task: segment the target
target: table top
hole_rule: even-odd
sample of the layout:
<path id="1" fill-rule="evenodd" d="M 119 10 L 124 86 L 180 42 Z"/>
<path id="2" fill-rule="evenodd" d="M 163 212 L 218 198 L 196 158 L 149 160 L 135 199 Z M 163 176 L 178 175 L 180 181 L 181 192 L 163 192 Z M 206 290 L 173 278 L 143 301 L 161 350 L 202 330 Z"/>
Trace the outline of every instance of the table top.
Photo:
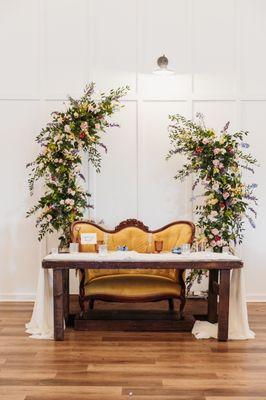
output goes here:
<path id="1" fill-rule="evenodd" d="M 96 253 L 68 253 L 50 254 L 45 257 L 42 264 L 43 268 L 53 268 L 57 269 L 64 268 L 79 268 L 102 269 L 106 268 L 110 269 L 121 268 L 165 268 L 188 269 L 199 269 L 203 268 L 212 269 L 224 269 L 241 268 L 243 264 L 240 258 L 231 254 L 206 252 L 194 252 L 187 254 L 176 254 L 168 252 L 163 252 L 158 254 L 150 253 L 138 253 L 134 251 L 114 251 L 103 255 Z"/>

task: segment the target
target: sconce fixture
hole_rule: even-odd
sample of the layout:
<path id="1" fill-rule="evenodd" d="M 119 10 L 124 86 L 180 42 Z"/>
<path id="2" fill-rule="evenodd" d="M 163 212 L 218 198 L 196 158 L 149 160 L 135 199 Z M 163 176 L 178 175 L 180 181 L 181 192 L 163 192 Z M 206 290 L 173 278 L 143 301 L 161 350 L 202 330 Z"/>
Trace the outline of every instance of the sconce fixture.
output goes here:
<path id="1" fill-rule="evenodd" d="M 157 63 L 158 67 L 152 72 L 155 74 L 163 76 L 172 75 L 174 74 L 174 71 L 168 68 L 168 58 L 164 55 L 157 59 Z"/>

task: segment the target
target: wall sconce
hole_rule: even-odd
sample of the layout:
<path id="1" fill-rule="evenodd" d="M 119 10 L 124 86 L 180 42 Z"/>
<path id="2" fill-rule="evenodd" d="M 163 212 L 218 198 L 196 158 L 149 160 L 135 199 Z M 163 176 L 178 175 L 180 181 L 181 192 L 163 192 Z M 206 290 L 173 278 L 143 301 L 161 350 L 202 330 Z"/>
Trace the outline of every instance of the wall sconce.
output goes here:
<path id="1" fill-rule="evenodd" d="M 153 71 L 154 74 L 163 76 L 172 75 L 174 74 L 174 70 L 169 69 L 168 66 L 168 58 L 164 55 L 157 59 L 157 63 L 158 67 Z"/>

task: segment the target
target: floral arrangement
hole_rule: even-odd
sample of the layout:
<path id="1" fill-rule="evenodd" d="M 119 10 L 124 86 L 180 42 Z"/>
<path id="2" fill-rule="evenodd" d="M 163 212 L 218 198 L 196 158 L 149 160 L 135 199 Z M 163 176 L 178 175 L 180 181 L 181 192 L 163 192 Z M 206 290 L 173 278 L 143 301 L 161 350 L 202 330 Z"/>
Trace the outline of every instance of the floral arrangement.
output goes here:
<path id="1" fill-rule="evenodd" d="M 255 226 L 252 216 L 256 218 L 256 212 L 251 203 L 257 204 L 257 199 L 253 194 L 256 184 L 247 184 L 243 182 L 242 174 L 243 168 L 254 173 L 252 166 L 257 164 L 257 160 L 245 151 L 250 146 L 243 140 L 249 133 L 244 131 L 229 133 L 229 121 L 219 133 L 206 127 L 202 114 L 197 114 L 197 122 L 195 123 L 179 115 L 171 115 L 169 129 L 172 148 L 169 153 L 168 158 L 180 153 L 187 157 L 187 162 L 178 172 L 175 178 L 183 180 L 186 176 L 193 174 L 196 178 L 193 185 L 193 191 L 200 182 L 202 184 L 204 201 L 202 205 L 196 205 L 196 212 L 198 216 L 197 226 L 201 234 L 198 240 L 203 241 L 216 252 L 221 251 L 223 247 L 229 247 L 232 252 L 235 245 L 243 241 L 244 221 L 246 217 L 254 228 Z"/>
<path id="2" fill-rule="evenodd" d="M 221 252 L 224 247 L 228 247 L 233 253 L 235 245 L 243 240 L 244 222 L 245 217 L 255 229 L 254 219 L 257 215 L 252 203 L 258 204 L 253 192 L 257 186 L 255 183 L 249 184 L 244 183 L 242 177 L 243 168 L 254 173 L 252 166 L 257 164 L 257 160 L 245 151 L 250 146 L 243 140 L 248 134 L 247 130 L 229 134 L 229 121 L 219 133 L 206 127 L 203 115 L 198 113 L 196 123 L 178 114 L 169 116 L 170 121 L 169 130 L 170 141 L 172 147 L 169 152 L 167 158 L 173 157 L 177 154 L 182 154 L 186 156 L 187 162 L 177 173 L 175 178 L 182 180 L 191 174 L 195 179 L 192 188 L 193 192 L 199 183 L 204 192 L 197 197 L 203 197 L 203 204 L 196 205 L 196 212 L 198 216 L 197 225 L 196 243 L 212 248 L 216 252 Z M 188 294 L 194 281 L 201 282 L 202 277 L 208 275 L 206 270 L 192 270 L 186 279 Z M 192 199 L 196 199 L 195 195 Z"/>
<path id="3" fill-rule="evenodd" d="M 121 108 L 120 100 L 127 92 L 129 87 L 122 87 L 115 90 L 111 90 L 108 94 L 102 93 L 97 101 L 93 97 L 95 84 L 91 83 L 85 89 L 81 98 L 77 100 L 68 96 L 67 110 L 63 112 L 52 112 L 52 121 L 41 131 L 36 140 L 40 147 L 40 151 L 35 160 L 27 165 L 31 170 L 29 177 L 29 185 L 30 193 L 33 194 L 35 182 L 42 178 L 46 187 L 45 192 L 36 205 L 28 211 L 27 216 L 38 213 L 36 225 L 39 229 L 39 241 L 43 238 L 45 234 L 62 230 L 61 241 L 61 246 L 67 245 L 70 240 L 70 226 L 73 221 L 82 217 L 86 207 L 91 207 L 88 203 L 89 193 L 81 186 L 81 180 L 85 180 L 81 172 L 82 152 L 87 152 L 89 160 L 95 167 L 97 172 L 100 172 L 101 160 L 100 147 L 106 148 L 101 140 L 101 136 L 107 128 L 120 125 L 109 122 L 110 115 Z"/>

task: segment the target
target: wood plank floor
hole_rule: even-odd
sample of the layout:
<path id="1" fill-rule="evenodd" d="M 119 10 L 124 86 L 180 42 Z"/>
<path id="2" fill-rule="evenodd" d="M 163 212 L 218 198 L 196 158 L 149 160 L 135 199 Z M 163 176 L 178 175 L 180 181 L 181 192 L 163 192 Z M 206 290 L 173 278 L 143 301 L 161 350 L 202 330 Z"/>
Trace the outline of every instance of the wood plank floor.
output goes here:
<path id="1" fill-rule="evenodd" d="M 148 332 L 138 331 L 122 331 L 117 323 L 105 330 L 103 321 L 93 321 L 90 331 L 80 332 L 67 329 L 65 342 L 43 341 L 31 339 L 24 333 L 24 325 L 29 320 L 32 309 L 32 303 L 0 303 L 0 400 L 124 400 L 128 399 L 145 400 L 241 400 L 266 399 L 266 303 L 254 303 L 249 305 L 250 324 L 256 333 L 256 340 L 219 343 L 214 340 L 197 340 L 189 333 L 163 332 Z M 205 303 L 189 301 L 187 311 L 201 312 L 205 307 Z M 143 308 L 165 308 L 164 304 L 145 304 Z M 102 308 L 116 308 L 119 306 L 98 304 Z"/>

